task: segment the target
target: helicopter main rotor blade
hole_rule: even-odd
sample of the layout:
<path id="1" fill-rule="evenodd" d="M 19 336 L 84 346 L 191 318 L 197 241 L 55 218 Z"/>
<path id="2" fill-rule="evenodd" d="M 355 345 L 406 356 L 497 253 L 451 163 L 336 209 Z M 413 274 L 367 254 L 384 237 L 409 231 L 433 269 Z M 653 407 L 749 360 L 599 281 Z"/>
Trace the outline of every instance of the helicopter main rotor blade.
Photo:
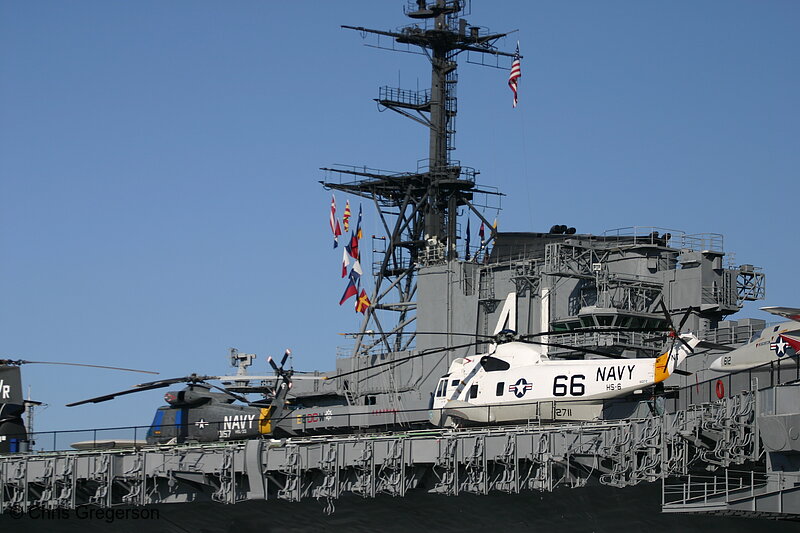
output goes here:
<path id="1" fill-rule="evenodd" d="M 322 379 L 330 380 L 357 373 L 361 372 L 370 371 L 376 368 L 389 365 L 400 364 L 416 358 L 443 352 L 474 346 L 481 343 L 479 342 L 474 342 L 465 344 L 442 348 L 431 349 L 423 352 L 402 358 L 372 365 L 368 367 L 340 373 L 332 376 L 327 376 Z"/>
<path id="2" fill-rule="evenodd" d="M 530 344 L 555 347 L 565 349 L 573 350 L 591 354 L 599 355 L 605 357 L 617 359 L 625 359 L 620 355 L 587 348 L 556 343 L 525 340 L 520 340 L 519 342 Z"/>
<path id="3" fill-rule="evenodd" d="M 615 327 L 590 327 L 588 328 L 578 328 L 570 330 L 554 330 L 531 334 L 522 335 L 518 338 L 522 339 L 569 334 L 574 333 L 602 333 L 631 332 L 656 332 L 669 331 L 669 328 L 661 328 L 655 327 L 651 328 Z"/>
<path id="4" fill-rule="evenodd" d="M 130 389 L 101 396 L 67 404 L 65 405 L 68 407 L 72 407 L 89 403 L 101 403 L 115 398 L 119 396 L 166 387 L 172 383 L 157 383 L 146 386 L 137 387 Z"/>
<path id="5" fill-rule="evenodd" d="M 695 312 L 696 308 L 691 306 L 690 306 L 682 318 L 677 329 L 678 332 L 680 332 L 690 316 Z"/>
<path id="6" fill-rule="evenodd" d="M 138 384 L 137 387 L 147 387 L 153 385 L 158 385 L 165 386 L 177 383 L 187 382 L 185 383 L 197 383 L 220 378 L 217 376 L 198 375 L 194 373 L 190 375 L 181 377 L 171 378 Z"/>
<path id="7" fill-rule="evenodd" d="M 435 332 L 427 331 L 414 331 L 412 332 L 403 332 L 402 335 L 441 335 L 464 336 L 480 338 L 492 339 L 496 337 L 496 335 L 479 334 L 471 333 L 446 332 L 440 331 Z M 342 336 L 357 336 L 361 335 L 368 336 L 375 336 L 381 334 L 378 332 L 355 333 L 349 332 L 347 333 L 338 333 Z M 400 332 L 388 333 L 387 337 L 401 334 Z"/>
<path id="8" fill-rule="evenodd" d="M 0 364 L 13 364 L 17 365 L 22 364 L 42 364 L 59 365 L 72 366 L 96 368 L 123 371 L 142 373 L 158 375 L 158 372 L 143 370 L 109 366 L 101 365 L 74 363 L 67 362 L 47 361 L 16 360 L 16 361 L 1 359 Z"/>
<path id="9" fill-rule="evenodd" d="M 674 321 L 673 323 L 672 317 L 667 308 L 665 304 L 663 299 L 659 301 L 662 311 L 667 319 L 668 324 L 670 325 L 670 329 L 674 331 Z"/>
<path id="10" fill-rule="evenodd" d="M 229 396 L 235 399 L 246 404 L 252 403 L 246 398 L 242 396 L 236 394 L 222 387 L 208 383 L 205 384 L 212 388 L 216 389 Z"/>
<path id="11" fill-rule="evenodd" d="M 226 381 L 241 381 L 264 380 L 273 380 L 282 376 L 273 374 L 271 375 L 241 375 L 219 376 L 215 379 Z M 325 380 L 326 376 L 316 376 L 300 375 L 292 374 L 292 380 Z"/>
<path id="12" fill-rule="evenodd" d="M 281 360 L 279 367 L 283 369 L 287 360 L 291 354 L 291 350 L 287 348 Z"/>
<path id="13" fill-rule="evenodd" d="M 276 374 L 280 374 L 281 373 L 279 368 L 271 356 L 269 357 L 268 358 L 268 362 L 275 372 Z"/>

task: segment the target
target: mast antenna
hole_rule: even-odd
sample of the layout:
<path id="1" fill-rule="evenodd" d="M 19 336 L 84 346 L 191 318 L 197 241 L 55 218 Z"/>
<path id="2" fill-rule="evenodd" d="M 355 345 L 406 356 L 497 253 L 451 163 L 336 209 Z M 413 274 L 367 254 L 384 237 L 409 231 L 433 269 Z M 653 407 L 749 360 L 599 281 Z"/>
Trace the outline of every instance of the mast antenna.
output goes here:
<path id="1" fill-rule="evenodd" d="M 482 27 L 471 25 L 463 17 L 472 12 L 469 0 L 412 0 L 404 7 L 404 14 L 415 22 L 393 32 L 348 25 L 341 26 L 368 35 L 391 38 L 391 47 L 378 43 L 377 48 L 425 55 L 431 64 L 431 87 L 420 91 L 381 86 L 376 103 L 416 122 L 428 129 L 428 157 L 418 162 L 414 172 L 392 173 L 359 167 L 322 168 L 328 179 L 321 182 L 324 187 L 356 195 L 370 200 L 374 203 L 387 237 L 382 250 L 373 250 L 375 287 L 352 354 L 365 353 L 380 345 L 386 351 L 400 351 L 410 348 L 415 337 L 411 326 L 415 319 L 416 270 L 418 266 L 449 262 L 458 259 L 458 209 L 465 206 L 477 216 L 490 231 L 489 243 L 496 238 L 496 230 L 477 207 L 488 207 L 488 199 L 503 196 L 496 190 L 478 187 L 475 180 L 479 172 L 453 159 L 457 105 L 457 56 L 463 52 L 497 58 L 512 58 L 514 54 L 497 50 L 495 42 L 509 33 L 493 33 Z M 364 333 L 373 327 L 380 335 L 365 345 Z M 394 313 L 397 320 L 379 318 L 377 311 Z M 474 198 L 479 194 L 486 199 L 483 205 L 477 205 Z"/>

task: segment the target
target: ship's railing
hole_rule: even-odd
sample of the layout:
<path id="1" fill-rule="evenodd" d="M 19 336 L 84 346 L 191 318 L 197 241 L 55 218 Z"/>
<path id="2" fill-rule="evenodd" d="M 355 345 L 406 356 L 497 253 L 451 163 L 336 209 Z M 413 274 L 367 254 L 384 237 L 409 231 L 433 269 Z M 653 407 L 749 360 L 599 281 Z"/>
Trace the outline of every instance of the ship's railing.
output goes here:
<path id="1" fill-rule="evenodd" d="M 762 321 L 743 324 L 720 324 L 716 329 L 701 330 L 698 336 L 704 340 L 718 344 L 725 344 L 740 345 L 750 341 L 753 337 L 767 327 L 775 325 L 777 323 L 766 323 Z"/>
<path id="2" fill-rule="evenodd" d="M 677 481 L 665 480 L 662 486 L 662 511 L 667 512 L 684 512 L 688 508 L 699 510 L 706 508 L 720 509 L 720 506 L 758 500 L 767 501 L 767 496 L 800 486 L 800 473 L 779 471 L 774 472 L 738 471 L 725 469 L 724 474 L 709 476 L 690 475 Z"/>
<path id="3" fill-rule="evenodd" d="M 423 107 L 427 106 L 430 102 L 430 89 L 418 90 L 410 90 L 386 86 L 379 88 L 379 100 L 404 104 L 408 106 Z"/>
<path id="4" fill-rule="evenodd" d="M 579 352 L 581 347 L 621 347 L 626 349 L 634 347 L 657 351 L 663 345 L 663 339 L 654 339 L 652 333 L 630 332 L 604 332 L 600 330 L 595 332 L 566 332 L 548 335 L 549 341 L 576 347 Z M 572 351 L 565 348 L 550 349 L 552 353 L 563 353 Z"/>
<path id="5" fill-rule="evenodd" d="M 417 174 L 428 174 L 435 177 L 445 177 L 468 181 L 474 185 L 476 178 L 479 172 L 472 167 L 462 166 L 460 160 L 451 160 L 444 166 L 433 164 L 431 158 L 425 158 L 417 161 Z"/>
<path id="6" fill-rule="evenodd" d="M 344 412 L 334 412 L 330 407 L 290 410 L 279 420 L 272 420 L 273 425 L 287 418 L 299 435 L 326 435 L 332 433 L 345 434 L 349 428 L 353 432 L 369 427 L 372 431 L 383 429 L 388 432 L 408 425 L 410 419 L 416 427 L 432 426 L 426 422 L 437 415 L 440 419 L 446 416 L 445 409 L 398 409 L 376 405 L 356 405 Z M 151 426 L 121 426 L 114 427 L 48 431 L 23 434 L 7 434 L 7 438 L 26 442 L 26 446 L 14 452 L 49 453 L 76 449 L 72 444 L 81 443 L 80 449 L 104 449 L 139 448 L 147 446 L 146 439 L 155 429 Z M 203 429 L 211 428 L 213 433 L 206 431 L 206 435 L 213 434 L 222 435 L 211 443 L 240 440 L 231 429 L 232 420 L 208 420 L 204 417 L 197 421 L 190 421 L 186 424 L 162 424 L 158 426 L 162 435 L 183 435 L 168 444 L 188 444 L 196 441 L 187 436 L 187 427 L 202 424 Z M 561 410 L 571 410 L 573 402 L 548 400 L 516 403 L 515 406 L 530 407 L 530 415 L 527 423 L 513 425 L 517 427 L 541 427 L 543 420 L 552 420 L 553 414 Z M 468 412 L 471 418 L 492 420 L 501 408 L 495 405 L 459 407 L 460 411 Z M 596 425 L 630 422 L 635 419 L 621 421 L 565 421 L 553 427 L 560 428 L 585 424 Z M 248 438 L 259 438 L 258 434 Z M 272 438 L 267 434 L 263 438 Z"/>
<path id="7" fill-rule="evenodd" d="M 736 471 L 725 469 L 724 474 L 709 476 L 688 475 L 686 479 L 679 482 L 665 480 L 662 491 L 662 508 L 679 507 L 702 504 L 726 503 L 733 499 L 738 500 L 745 497 L 754 497 L 764 490 L 772 482 L 782 483 L 786 478 L 794 477 L 800 483 L 800 474 L 790 474 L 779 472 Z"/>
<path id="8" fill-rule="evenodd" d="M 681 231 L 672 229 L 648 226 L 633 226 L 608 230 L 603 233 L 603 237 L 617 239 L 624 238 L 637 245 L 658 245 L 681 249 L 686 249 L 694 251 L 709 251 L 723 253 L 724 249 L 723 242 L 723 235 L 714 233 L 687 234 Z"/>

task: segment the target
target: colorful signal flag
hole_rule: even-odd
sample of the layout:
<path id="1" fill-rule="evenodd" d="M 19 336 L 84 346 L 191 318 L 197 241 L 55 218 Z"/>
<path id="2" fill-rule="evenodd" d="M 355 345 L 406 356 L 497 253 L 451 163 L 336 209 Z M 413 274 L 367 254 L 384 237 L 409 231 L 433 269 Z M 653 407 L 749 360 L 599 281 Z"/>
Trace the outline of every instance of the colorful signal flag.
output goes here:
<path id="1" fill-rule="evenodd" d="M 344 232 L 349 232 L 351 213 L 349 200 L 347 200 L 343 216 L 343 224 Z"/>
<path id="2" fill-rule="evenodd" d="M 341 305 L 350 297 L 358 295 L 358 285 L 360 281 L 360 275 L 351 270 L 348 284 L 339 303 Z"/>
<path id="3" fill-rule="evenodd" d="M 367 310 L 371 305 L 371 303 L 364 289 L 362 289 L 358 298 L 356 302 L 355 307 L 356 312 L 361 312 L 359 313 L 365 314 Z"/>
<path id="4" fill-rule="evenodd" d="M 330 216 L 330 226 L 334 236 L 334 243 L 333 247 L 336 248 L 338 245 L 338 238 L 342 233 L 339 223 L 338 219 L 336 217 L 336 210 L 335 197 L 336 196 L 332 195 L 331 207 Z"/>
<path id="5" fill-rule="evenodd" d="M 342 272 L 341 276 L 342 278 L 346 277 L 347 273 L 347 269 L 350 263 L 349 256 L 349 254 L 347 250 L 347 246 L 343 250 L 342 268 Z"/>

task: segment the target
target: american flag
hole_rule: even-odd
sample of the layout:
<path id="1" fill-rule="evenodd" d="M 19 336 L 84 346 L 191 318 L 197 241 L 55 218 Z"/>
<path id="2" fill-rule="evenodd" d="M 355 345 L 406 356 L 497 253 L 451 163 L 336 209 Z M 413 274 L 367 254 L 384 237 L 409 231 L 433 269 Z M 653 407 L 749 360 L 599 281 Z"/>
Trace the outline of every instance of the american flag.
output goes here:
<path id="1" fill-rule="evenodd" d="M 508 84 L 514 94 L 513 103 L 513 107 L 517 106 L 518 79 L 521 77 L 521 71 L 519 49 L 519 43 L 517 43 L 516 50 L 514 55 L 508 82 Z"/>

